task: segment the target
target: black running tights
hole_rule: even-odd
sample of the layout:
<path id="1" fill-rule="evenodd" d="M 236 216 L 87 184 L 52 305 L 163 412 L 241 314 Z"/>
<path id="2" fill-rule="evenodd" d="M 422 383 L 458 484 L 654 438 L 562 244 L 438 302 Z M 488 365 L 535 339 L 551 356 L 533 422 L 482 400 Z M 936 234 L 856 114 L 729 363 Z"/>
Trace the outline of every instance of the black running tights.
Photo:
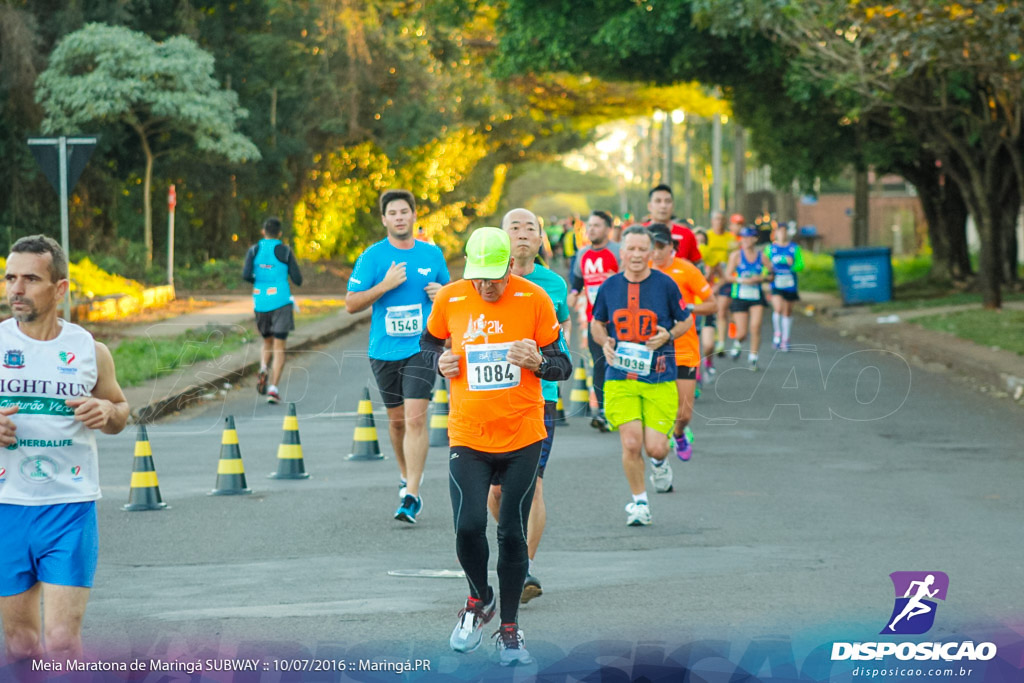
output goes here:
<path id="1" fill-rule="evenodd" d="M 540 440 L 519 450 L 501 454 L 487 453 L 459 445 L 450 448 L 450 490 L 456 535 L 457 556 L 468 580 L 471 597 L 487 600 L 489 548 L 486 533 L 488 513 L 487 500 L 492 477 L 496 474 L 502 485 L 502 494 L 497 531 L 498 553 L 497 569 L 500 601 L 500 615 L 502 623 L 515 623 L 520 599 L 528 568 L 527 523 L 535 488 L 541 445 Z"/>

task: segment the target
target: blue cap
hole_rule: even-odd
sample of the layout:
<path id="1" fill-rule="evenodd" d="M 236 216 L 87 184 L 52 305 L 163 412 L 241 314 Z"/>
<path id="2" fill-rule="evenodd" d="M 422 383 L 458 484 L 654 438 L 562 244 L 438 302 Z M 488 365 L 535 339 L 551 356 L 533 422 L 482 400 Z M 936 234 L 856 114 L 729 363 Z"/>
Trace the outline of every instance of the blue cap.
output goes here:
<path id="1" fill-rule="evenodd" d="M 740 234 L 741 237 L 757 237 L 758 233 L 757 229 L 753 227 L 745 227 L 741 229 Z"/>

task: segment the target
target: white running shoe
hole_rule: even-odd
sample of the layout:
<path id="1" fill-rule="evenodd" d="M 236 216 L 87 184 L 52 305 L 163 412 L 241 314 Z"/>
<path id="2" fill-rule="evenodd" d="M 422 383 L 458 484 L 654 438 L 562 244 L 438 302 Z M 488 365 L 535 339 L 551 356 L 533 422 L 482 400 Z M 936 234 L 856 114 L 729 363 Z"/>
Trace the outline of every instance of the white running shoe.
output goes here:
<path id="1" fill-rule="evenodd" d="M 495 613 L 495 595 L 492 590 L 492 598 L 489 604 L 484 605 L 482 600 L 478 600 L 471 597 L 467 598 L 466 606 L 459 613 L 459 620 L 450 637 L 450 646 L 454 651 L 466 653 L 471 652 L 478 648 L 482 640 L 482 634 L 483 626 L 491 620 Z"/>
<path id="2" fill-rule="evenodd" d="M 660 466 L 656 466 L 652 467 L 652 473 L 649 478 L 657 493 L 665 493 L 673 491 L 673 473 L 671 468 L 667 461 Z"/>
<path id="3" fill-rule="evenodd" d="M 652 522 L 652 518 L 649 504 L 642 502 L 638 503 L 634 502 L 630 502 L 625 508 L 628 514 L 627 522 L 627 526 L 649 526 Z"/>
<path id="4" fill-rule="evenodd" d="M 503 624 L 494 635 L 496 639 L 496 649 L 500 666 L 523 665 L 532 663 L 533 659 L 525 648 L 523 631 L 515 624 Z"/>

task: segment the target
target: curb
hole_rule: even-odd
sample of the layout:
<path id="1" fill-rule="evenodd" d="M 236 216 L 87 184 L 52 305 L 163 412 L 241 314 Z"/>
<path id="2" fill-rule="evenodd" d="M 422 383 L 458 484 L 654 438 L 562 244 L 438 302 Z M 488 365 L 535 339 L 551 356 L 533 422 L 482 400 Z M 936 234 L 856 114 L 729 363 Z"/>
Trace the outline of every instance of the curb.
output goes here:
<path id="1" fill-rule="evenodd" d="M 198 383 L 194 383 L 180 390 L 132 410 L 130 424 L 149 424 L 169 413 L 181 410 L 197 402 L 212 390 L 216 390 L 225 383 L 235 383 L 247 376 L 256 373 L 259 368 L 259 361 L 255 360 L 234 365 L 230 365 L 226 368 L 203 372 L 204 380 Z M 356 314 L 346 314 L 344 319 L 329 327 L 323 322 L 323 331 L 311 330 L 308 336 L 288 347 L 288 351 L 301 351 L 329 342 L 369 322 L 371 314 L 369 309 Z"/>
<path id="2" fill-rule="evenodd" d="M 999 397 L 1008 397 L 1019 403 L 1024 396 L 1024 359 L 1010 351 L 989 348 L 970 341 L 915 325 L 912 318 L 888 324 L 876 324 L 876 314 L 854 308 L 843 307 L 839 299 L 828 295 L 819 295 L 818 307 L 819 323 L 837 329 L 859 341 L 877 344 L 889 350 L 906 354 L 908 360 L 933 369 L 937 366 L 967 380 L 980 384 L 980 391 Z"/>

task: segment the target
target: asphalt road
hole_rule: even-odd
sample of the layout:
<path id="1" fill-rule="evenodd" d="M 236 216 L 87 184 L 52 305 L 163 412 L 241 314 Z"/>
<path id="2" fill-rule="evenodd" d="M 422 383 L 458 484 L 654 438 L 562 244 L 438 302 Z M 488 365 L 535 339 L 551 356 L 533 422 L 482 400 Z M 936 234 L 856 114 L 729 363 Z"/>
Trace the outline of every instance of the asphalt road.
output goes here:
<path id="1" fill-rule="evenodd" d="M 715 639 L 738 643 L 779 637 L 810 643 L 875 639 L 894 605 L 891 571 L 940 570 L 950 575 L 950 589 L 930 637 L 1004 627 L 1024 614 L 1019 582 L 1024 564 L 1021 524 L 1024 426 L 1014 406 L 962 390 L 948 377 L 913 368 L 895 353 L 866 349 L 806 319 L 796 320 L 795 348 L 787 355 L 763 349 L 760 373 L 720 358 L 718 378 L 696 403 L 694 460 L 674 463 L 675 492 L 652 496 L 653 526 L 629 529 L 623 507 L 629 501 L 616 434 L 599 434 L 580 418 L 557 430 L 545 484 L 549 521 L 535 569 L 545 593 L 521 610 L 520 623 L 541 670 L 575 652 L 588 661 L 620 651 L 662 650 Z M 111 657 L 231 655 L 428 658 L 432 672 L 463 679 L 493 675 L 484 653 L 457 656 L 447 649 L 447 638 L 467 592 L 464 579 L 392 576 L 388 571 L 457 570 L 444 448 L 431 448 L 422 490 L 425 506 L 415 527 L 393 520 L 398 476 L 383 414 L 365 356 L 365 326 L 321 349 L 290 357 L 283 397 L 296 402 L 308 481 L 272 481 L 285 406 L 269 406 L 246 385 L 148 429 L 166 512 L 122 512 L 127 501 L 135 431 L 101 439 L 100 564 L 83 631 L 88 647 Z M 251 496 L 213 497 L 221 434 L 227 414 L 235 417 Z M 367 385 L 373 392 L 380 443 L 388 459 L 372 462 L 348 462 L 359 395 Z"/>

